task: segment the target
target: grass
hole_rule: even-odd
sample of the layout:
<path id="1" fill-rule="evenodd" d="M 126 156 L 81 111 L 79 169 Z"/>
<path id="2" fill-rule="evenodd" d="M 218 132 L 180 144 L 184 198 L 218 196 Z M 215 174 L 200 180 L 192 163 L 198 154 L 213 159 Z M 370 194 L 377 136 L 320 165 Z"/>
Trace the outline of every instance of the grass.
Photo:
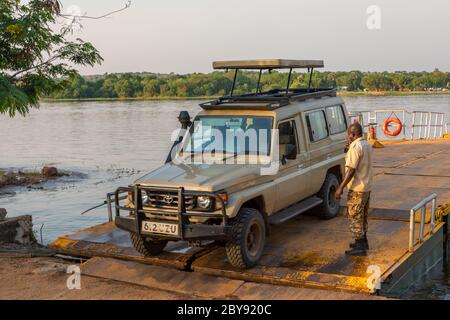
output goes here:
<path id="1" fill-rule="evenodd" d="M 100 102 L 103 101 L 144 101 L 151 100 L 149 101 L 182 100 L 206 100 L 215 99 L 219 96 L 205 96 L 185 97 L 171 96 L 169 97 L 138 97 L 116 98 L 76 98 L 78 99 L 70 98 L 60 98 L 56 99 L 52 98 L 42 98 L 41 101 L 44 102 L 67 102 L 88 101 Z"/>
<path id="2" fill-rule="evenodd" d="M 164 96 L 162 97 L 139 97 L 117 98 L 77 98 L 79 99 L 71 98 L 60 98 L 56 99 L 52 98 L 42 98 L 41 101 L 44 102 L 86 102 L 93 101 L 91 102 L 112 101 L 153 101 L 186 100 L 204 100 L 215 99 L 219 96 L 200 96 L 190 97 L 168 96 Z M 448 91 L 437 91 L 433 92 L 427 91 L 359 91 L 339 91 L 338 96 L 348 97 L 359 96 L 403 96 L 426 95 L 441 95 L 450 94 L 450 90 Z"/>
<path id="3" fill-rule="evenodd" d="M 426 95 L 441 95 L 450 94 L 450 91 L 369 91 L 365 92 L 345 91 L 341 91 L 337 93 L 339 94 L 337 95 L 346 97 L 357 96 L 405 96 Z"/>

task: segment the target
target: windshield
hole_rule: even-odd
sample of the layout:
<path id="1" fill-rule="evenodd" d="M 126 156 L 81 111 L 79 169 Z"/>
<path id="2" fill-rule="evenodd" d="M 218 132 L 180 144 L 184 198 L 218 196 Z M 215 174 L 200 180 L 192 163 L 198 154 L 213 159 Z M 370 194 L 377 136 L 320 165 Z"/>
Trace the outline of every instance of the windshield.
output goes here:
<path id="1" fill-rule="evenodd" d="M 270 155 L 270 150 L 271 134 L 273 121 L 272 117 L 234 116 L 200 116 L 195 119 L 188 136 L 183 152 L 191 153 L 219 153 L 237 155 Z"/>

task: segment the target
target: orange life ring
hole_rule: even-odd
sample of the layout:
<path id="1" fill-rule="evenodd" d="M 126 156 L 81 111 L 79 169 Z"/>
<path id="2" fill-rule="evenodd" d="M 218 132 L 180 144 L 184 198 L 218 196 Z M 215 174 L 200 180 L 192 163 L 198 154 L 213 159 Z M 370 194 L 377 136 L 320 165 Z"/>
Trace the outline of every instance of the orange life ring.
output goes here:
<path id="1" fill-rule="evenodd" d="M 397 136 L 401 133 L 403 129 L 403 125 L 401 121 L 397 118 L 389 117 L 391 118 L 386 119 L 383 126 L 383 130 L 386 135 L 395 137 L 396 136 Z M 392 123 L 396 124 L 397 128 L 396 130 L 392 131 L 389 128 L 389 127 Z"/>

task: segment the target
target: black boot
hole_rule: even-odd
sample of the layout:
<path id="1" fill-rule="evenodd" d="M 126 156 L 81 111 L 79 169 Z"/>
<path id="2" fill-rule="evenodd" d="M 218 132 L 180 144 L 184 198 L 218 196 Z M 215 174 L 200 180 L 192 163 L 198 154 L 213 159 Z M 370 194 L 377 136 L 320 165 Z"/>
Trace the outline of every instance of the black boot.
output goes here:
<path id="1" fill-rule="evenodd" d="M 367 236 L 365 233 L 364 238 L 364 242 L 366 251 L 367 250 L 369 250 L 369 246 Z"/>
<path id="2" fill-rule="evenodd" d="M 355 245 L 352 249 L 345 251 L 345 254 L 351 256 L 365 256 L 367 255 L 365 247 L 365 241 L 363 237 L 362 239 L 355 240 Z"/>
<path id="3" fill-rule="evenodd" d="M 366 250 L 369 250 L 369 246 L 367 237 L 365 234 L 363 238 L 364 242 L 364 245 Z M 355 248 L 356 244 L 356 240 L 355 242 L 349 244 L 350 249 L 351 248 Z"/>

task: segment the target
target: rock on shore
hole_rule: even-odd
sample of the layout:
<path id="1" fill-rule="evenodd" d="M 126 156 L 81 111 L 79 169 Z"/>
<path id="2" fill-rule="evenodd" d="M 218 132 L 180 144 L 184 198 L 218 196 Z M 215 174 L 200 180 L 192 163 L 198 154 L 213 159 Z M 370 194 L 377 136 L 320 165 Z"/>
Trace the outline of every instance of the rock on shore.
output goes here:
<path id="1" fill-rule="evenodd" d="M 44 182 L 50 179 L 53 179 L 61 176 L 61 175 L 56 167 L 44 166 L 40 173 L 25 173 L 20 171 L 18 172 L 12 172 L 0 173 L 0 188 L 8 186 L 28 186 Z"/>
<path id="2" fill-rule="evenodd" d="M 32 228 L 32 219 L 31 215 L 25 215 L 17 217 L 7 218 L 0 221 L 0 243 L 13 243 L 23 245 L 29 245 L 35 243 L 35 239 Z"/>

